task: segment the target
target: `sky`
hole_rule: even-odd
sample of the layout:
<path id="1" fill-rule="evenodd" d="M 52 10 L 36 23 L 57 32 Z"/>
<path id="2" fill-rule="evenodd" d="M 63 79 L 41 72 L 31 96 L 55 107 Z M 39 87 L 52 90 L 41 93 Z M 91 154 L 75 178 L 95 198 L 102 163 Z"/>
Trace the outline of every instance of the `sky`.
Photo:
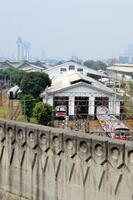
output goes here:
<path id="1" fill-rule="evenodd" d="M 31 45 L 31 56 L 35 58 L 41 57 L 43 51 L 46 52 L 47 57 L 67 59 L 74 55 L 75 55 L 84 60 L 89 59 L 95 59 L 108 58 L 118 56 L 126 49 L 128 44 L 133 43 L 133 27 L 132 22 L 133 18 L 133 14 L 132 10 L 133 6 L 133 0 L 0 0 L 1 5 L 0 14 L 0 56 L 17 56 L 17 49 L 16 42 L 18 37 L 21 36 L 23 40 L 29 41 Z"/>

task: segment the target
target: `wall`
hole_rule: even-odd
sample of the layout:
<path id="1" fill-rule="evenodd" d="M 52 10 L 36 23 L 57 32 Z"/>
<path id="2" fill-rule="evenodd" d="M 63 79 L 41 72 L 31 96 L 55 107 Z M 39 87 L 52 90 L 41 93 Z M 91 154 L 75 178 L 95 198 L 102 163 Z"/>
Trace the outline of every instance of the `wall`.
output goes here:
<path id="1" fill-rule="evenodd" d="M 109 99 L 109 108 L 111 113 L 116 114 L 119 116 L 120 114 L 120 102 L 119 98 L 114 97 L 113 99 L 113 94 L 105 93 L 106 92 L 102 91 L 102 88 L 98 90 L 91 88 L 90 88 L 84 84 L 81 83 L 81 85 L 76 86 L 72 88 L 65 89 L 59 92 L 57 92 L 53 95 L 55 96 L 59 96 L 61 97 L 68 96 L 70 99 L 77 96 L 88 97 L 89 97 L 89 103 L 88 114 L 93 115 L 94 115 L 95 97 L 108 97 Z M 44 104 L 46 102 L 53 106 L 53 96 L 52 95 L 48 96 L 47 101 L 46 100 L 45 96 L 43 99 Z M 69 115 L 74 115 L 74 103 L 69 101 L 70 105 L 69 106 Z M 73 100 L 74 102 L 74 99 Z"/>
<path id="2" fill-rule="evenodd" d="M 19 123 L 8 121 L 0 120 L 0 199 L 3 200 L 60 200 L 126 200 L 133 200 L 133 142 L 116 141 L 101 137 L 94 137 L 90 135 L 77 132 L 78 133 L 68 131 L 29 124 Z"/>
<path id="3" fill-rule="evenodd" d="M 69 65 L 71 65 L 75 66 L 75 70 L 73 71 L 78 71 L 79 68 L 83 69 L 83 72 L 82 73 L 86 75 L 88 73 L 95 75 L 100 75 L 98 76 L 103 77 L 107 75 L 104 75 L 96 70 L 94 70 L 83 65 L 81 65 L 75 62 L 70 62 L 72 61 L 68 62 L 67 62 L 60 65 L 56 65 L 55 67 L 52 67 L 46 70 L 43 71 L 48 74 L 51 79 L 52 79 L 59 76 L 65 72 L 61 72 L 60 70 L 61 68 L 65 68 L 67 70 L 65 71 L 70 71 L 69 69 Z"/>

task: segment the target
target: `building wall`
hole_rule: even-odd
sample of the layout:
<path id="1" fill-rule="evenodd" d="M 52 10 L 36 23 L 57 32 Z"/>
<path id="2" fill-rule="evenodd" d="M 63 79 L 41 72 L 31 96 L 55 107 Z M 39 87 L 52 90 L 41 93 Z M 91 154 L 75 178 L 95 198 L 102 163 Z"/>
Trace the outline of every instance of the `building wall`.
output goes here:
<path id="1" fill-rule="evenodd" d="M 70 71 L 69 68 L 69 66 L 73 66 L 71 65 L 75 66 L 75 67 L 74 71 L 78 71 L 78 69 L 83 69 L 83 72 L 80 72 L 86 75 L 91 71 L 92 73 L 92 70 L 95 75 L 96 72 L 85 66 L 77 64 L 78 63 L 71 63 L 67 62 L 69 63 L 64 63 L 63 65 L 59 65 L 57 68 L 56 66 L 51 68 L 51 69 L 45 71 L 49 76 L 52 80 L 53 78 L 58 76 L 64 73 L 65 71 L 64 72 L 60 70 L 63 69 L 64 69 L 65 67 L 66 71 Z"/>
<path id="2" fill-rule="evenodd" d="M 133 143 L 109 139 L 104 137 L 97 137 L 87 134 L 83 134 L 67 131 L 60 129 L 55 129 L 47 127 L 2 120 L 0 122 L 0 199 L 3 200 L 60 200 L 117 200 L 132 200 L 133 196 Z"/>
<path id="3" fill-rule="evenodd" d="M 95 90 L 88 87 L 82 86 L 79 87 L 76 87 L 60 92 L 55 93 L 54 96 L 61 96 L 59 97 L 68 96 L 70 100 L 71 99 L 72 102 L 69 101 L 69 115 L 74 115 L 74 101 L 74 97 L 79 96 L 84 97 L 89 97 L 89 102 L 88 115 L 94 115 L 95 97 L 108 97 L 109 99 L 109 105 L 112 104 L 112 106 L 109 106 L 110 112 L 114 114 L 120 115 L 120 103 L 119 105 L 120 100 L 115 97 L 113 97 L 113 95 L 106 94 L 103 92 L 99 90 Z M 53 95 L 50 95 L 47 99 L 47 103 L 49 103 L 52 107 L 53 105 Z M 46 99 L 44 98 L 43 102 L 46 102 Z M 72 98 L 73 96 L 73 99 L 70 98 Z"/>

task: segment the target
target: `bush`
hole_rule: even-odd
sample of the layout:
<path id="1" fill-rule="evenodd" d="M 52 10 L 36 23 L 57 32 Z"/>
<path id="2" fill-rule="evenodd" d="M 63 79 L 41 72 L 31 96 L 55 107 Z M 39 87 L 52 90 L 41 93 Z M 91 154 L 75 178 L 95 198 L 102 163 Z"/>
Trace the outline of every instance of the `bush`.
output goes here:
<path id="1" fill-rule="evenodd" d="M 33 110 L 33 116 L 35 117 L 39 124 L 47 125 L 49 121 L 50 122 L 52 119 L 52 106 L 49 105 L 49 104 L 41 102 L 40 102 L 36 103 L 36 104 Z"/>

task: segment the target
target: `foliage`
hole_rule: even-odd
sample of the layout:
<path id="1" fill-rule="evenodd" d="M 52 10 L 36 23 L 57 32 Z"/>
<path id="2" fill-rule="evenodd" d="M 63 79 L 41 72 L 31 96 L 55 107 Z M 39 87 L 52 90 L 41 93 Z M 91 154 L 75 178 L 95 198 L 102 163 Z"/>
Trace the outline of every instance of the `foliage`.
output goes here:
<path id="1" fill-rule="evenodd" d="M 26 74 L 22 79 L 19 85 L 21 90 L 22 90 L 23 94 L 31 94 L 34 98 L 38 98 L 41 92 L 43 92 L 47 85 L 50 86 L 51 82 L 47 74 L 38 72 L 33 72 Z"/>
<path id="2" fill-rule="evenodd" d="M 52 107 L 48 104 L 45 103 L 45 104 L 42 102 L 38 102 L 35 106 L 33 110 L 33 115 L 37 120 L 39 124 L 48 125 L 46 124 L 52 120 Z"/>
<path id="3" fill-rule="evenodd" d="M 129 97 L 125 95 L 123 97 L 123 102 L 125 105 L 129 105 Z"/>
<path id="4" fill-rule="evenodd" d="M 21 96 L 21 101 L 20 99 L 22 106 L 22 111 L 25 117 L 26 116 L 27 117 L 27 121 L 30 121 L 30 117 L 32 116 L 33 109 L 35 105 L 36 101 L 32 95 L 30 94 L 25 95 Z"/>
<path id="5" fill-rule="evenodd" d="M 5 70 L 1 69 L 0 72 L 0 80 L 10 80 L 13 73 L 15 73 L 15 70 L 13 69 L 3 69 Z"/>
<path id="6" fill-rule="evenodd" d="M 0 117 L 3 118 L 7 118 L 8 115 L 9 117 L 10 112 L 9 114 L 9 110 L 8 105 L 2 105 L 4 106 L 0 106 Z"/>
<path id="7" fill-rule="evenodd" d="M 0 80 L 10 80 L 11 83 L 14 84 L 18 85 L 22 91 L 23 94 L 31 94 L 34 98 L 38 98 L 41 92 L 43 92 L 47 85 L 50 86 L 51 82 L 48 75 L 44 73 L 40 72 L 36 72 L 26 73 L 26 72 L 14 69 L 5 69 L 0 71 Z"/>
<path id="8" fill-rule="evenodd" d="M 17 70 L 15 74 L 14 72 L 11 76 L 11 79 L 13 83 L 19 86 L 21 83 L 22 79 L 25 79 L 26 75 L 27 75 L 26 72 L 20 71 Z"/>
<path id="9" fill-rule="evenodd" d="M 15 85 L 13 84 L 19 85 L 19 84 L 26 74 L 25 72 L 17 70 L 18 69 L 7 68 L 9 69 L 4 69 L 0 70 L 0 80 L 5 82 L 9 81 L 7 82 L 10 82 L 10 85 Z"/>
<path id="10" fill-rule="evenodd" d="M 84 65 L 88 67 L 96 70 L 101 70 L 99 69 L 103 70 L 106 70 L 107 66 L 106 64 L 100 61 L 98 61 L 88 60 L 84 62 Z"/>
<path id="11" fill-rule="evenodd" d="M 95 63 L 96 62 L 92 60 L 88 60 L 84 62 L 84 65 L 90 68 L 94 68 Z"/>
<path id="12" fill-rule="evenodd" d="M 131 80 L 129 83 L 131 89 L 133 89 L 133 82 Z"/>
<path id="13" fill-rule="evenodd" d="M 32 117 L 33 109 L 35 106 L 35 105 L 39 100 L 39 96 L 41 92 L 43 92 L 46 87 L 51 85 L 51 80 L 50 80 L 48 75 L 44 73 L 40 72 L 36 72 L 26 73 L 26 72 L 14 69 L 8 68 L 9 69 L 0 70 L 0 80 L 5 83 L 5 79 L 9 84 L 10 82 L 10 86 L 15 84 L 19 86 L 22 91 L 19 98 L 22 105 L 22 111 L 24 115 L 24 117 L 26 117 L 29 122 L 31 117 Z M 49 121 L 50 115 L 50 109 L 49 107 L 45 107 L 46 111 L 48 111 L 48 114 L 45 121 Z M 41 122 L 41 117 L 40 120 Z"/>

